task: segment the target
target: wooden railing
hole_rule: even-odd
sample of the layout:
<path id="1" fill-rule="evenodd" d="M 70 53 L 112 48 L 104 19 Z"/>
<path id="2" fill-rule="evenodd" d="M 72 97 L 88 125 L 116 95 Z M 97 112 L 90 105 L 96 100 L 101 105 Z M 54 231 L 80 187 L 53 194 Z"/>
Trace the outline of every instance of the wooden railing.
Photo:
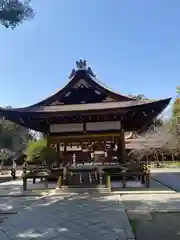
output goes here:
<path id="1" fill-rule="evenodd" d="M 79 167 L 75 166 L 76 167 L 64 167 L 56 169 L 46 170 L 48 169 L 42 169 L 27 171 L 27 169 L 23 169 L 23 186 L 25 191 L 27 188 L 27 179 L 32 179 L 35 184 L 37 179 L 44 180 L 45 187 L 47 187 L 48 180 L 53 179 L 57 181 L 57 186 L 60 187 L 65 186 L 84 187 L 101 186 L 101 187 L 106 185 L 111 190 L 111 182 L 113 177 L 118 177 L 121 183 L 123 188 L 127 188 L 127 181 L 131 178 L 139 178 L 137 179 L 149 189 L 150 183 L 150 174 L 149 170 L 145 169 L 131 169 L 131 171 L 128 171 L 120 166 L 92 166 L 87 167 L 83 166 Z"/>
<path id="2" fill-rule="evenodd" d="M 121 178 L 122 187 L 124 188 L 128 187 L 127 186 L 128 177 L 137 177 L 143 185 L 145 185 L 146 188 L 149 188 L 150 186 L 150 171 L 146 171 L 142 172 L 124 172 L 111 174 L 107 174 L 106 179 L 106 185 L 111 192 L 112 187 L 111 184 L 112 180 L 111 182 L 112 177 L 115 177 L 116 176 Z"/>

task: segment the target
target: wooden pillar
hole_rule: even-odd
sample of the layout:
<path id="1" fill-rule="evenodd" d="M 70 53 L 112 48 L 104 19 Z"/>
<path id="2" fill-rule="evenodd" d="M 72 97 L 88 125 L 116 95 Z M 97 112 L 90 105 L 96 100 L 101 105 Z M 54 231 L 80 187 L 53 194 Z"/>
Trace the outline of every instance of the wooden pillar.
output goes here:
<path id="1" fill-rule="evenodd" d="M 63 185 L 65 186 L 69 183 L 67 182 L 68 180 L 67 177 L 68 179 L 67 173 L 68 175 L 68 171 L 67 167 L 63 167 Z"/>
<path id="2" fill-rule="evenodd" d="M 57 187 L 60 188 L 62 187 L 62 179 L 63 181 L 62 177 L 62 173 L 61 172 L 58 178 Z"/>
<path id="3" fill-rule="evenodd" d="M 67 150 L 67 145 L 64 141 L 64 163 L 66 166 L 67 162 L 66 156 L 67 158 L 66 154 Z"/>
<path id="4" fill-rule="evenodd" d="M 60 165 L 60 145 L 59 141 L 57 141 L 56 146 L 57 157 L 56 158 L 56 167 L 59 167 Z"/>
<path id="5" fill-rule="evenodd" d="M 164 164 L 164 153 L 163 152 L 161 154 L 162 158 L 163 166 Z"/>
<path id="6" fill-rule="evenodd" d="M 51 149 L 50 148 L 50 137 L 51 136 L 47 135 L 47 148 Z"/>
<path id="7" fill-rule="evenodd" d="M 124 134 L 123 123 L 121 123 L 120 134 L 120 135 L 117 141 L 118 141 L 117 144 L 118 150 L 117 148 L 118 154 L 119 163 L 125 163 L 126 161 L 125 145 L 125 138 Z"/>
<path id="8" fill-rule="evenodd" d="M 27 190 L 27 176 L 26 178 L 27 174 L 27 164 L 26 161 L 23 165 L 23 175 L 22 173 L 23 181 L 23 190 Z"/>
<path id="9" fill-rule="evenodd" d="M 67 183 L 68 179 L 67 181 L 68 175 L 67 177 L 68 173 L 68 169 L 66 165 L 63 167 L 63 185 L 66 186 L 67 184 Z M 64 160 L 65 164 L 67 163 L 66 160 L 67 162 L 66 155 L 67 149 L 67 145 L 64 141 Z"/>
<path id="10" fill-rule="evenodd" d="M 44 185 L 45 189 L 48 189 L 48 178 L 46 176 L 44 179 Z"/>
<path id="11" fill-rule="evenodd" d="M 37 183 L 36 182 L 36 177 L 33 177 L 33 184 Z"/>
<path id="12" fill-rule="evenodd" d="M 146 165 L 150 164 L 149 163 L 148 154 L 146 154 Z"/>
<path id="13" fill-rule="evenodd" d="M 159 160 L 159 156 L 156 150 L 155 152 L 156 166 L 159 167 L 160 165 Z"/>
<path id="14" fill-rule="evenodd" d="M 26 191 L 27 189 L 27 178 L 25 177 L 23 177 L 23 190 Z"/>
<path id="15" fill-rule="evenodd" d="M 151 187 L 150 186 L 150 171 L 148 170 L 146 170 L 146 183 L 145 183 L 147 188 Z"/>
<path id="16" fill-rule="evenodd" d="M 110 193 L 111 191 L 111 177 L 108 173 L 106 176 L 106 186 L 108 189 Z"/>
<path id="17" fill-rule="evenodd" d="M 106 144 L 106 139 L 104 142 L 104 159 L 103 164 L 104 166 L 104 162 L 107 162 L 108 158 L 108 154 Z"/>
<path id="18" fill-rule="evenodd" d="M 67 145 L 64 141 L 64 152 L 67 152 Z"/>
<path id="19" fill-rule="evenodd" d="M 126 176 L 124 171 L 122 174 L 122 187 L 125 188 L 126 188 Z"/>
<path id="20" fill-rule="evenodd" d="M 56 151 L 58 154 L 59 156 L 60 154 L 60 145 L 58 141 L 56 144 Z"/>

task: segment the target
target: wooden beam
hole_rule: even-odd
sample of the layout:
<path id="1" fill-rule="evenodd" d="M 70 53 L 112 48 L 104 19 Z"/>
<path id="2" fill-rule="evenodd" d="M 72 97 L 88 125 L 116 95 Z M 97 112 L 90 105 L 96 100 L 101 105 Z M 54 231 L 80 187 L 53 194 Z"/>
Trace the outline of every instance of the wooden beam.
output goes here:
<path id="1" fill-rule="evenodd" d="M 57 139 L 60 141 L 71 139 L 86 139 L 91 138 L 106 137 L 116 137 L 120 136 L 121 133 L 117 132 L 119 133 L 102 133 L 92 134 L 76 135 L 72 135 L 62 136 L 60 135 L 61 134 L 57 135 L 52 136 L 51 134 L 50 138 L 54 140 Z"/>

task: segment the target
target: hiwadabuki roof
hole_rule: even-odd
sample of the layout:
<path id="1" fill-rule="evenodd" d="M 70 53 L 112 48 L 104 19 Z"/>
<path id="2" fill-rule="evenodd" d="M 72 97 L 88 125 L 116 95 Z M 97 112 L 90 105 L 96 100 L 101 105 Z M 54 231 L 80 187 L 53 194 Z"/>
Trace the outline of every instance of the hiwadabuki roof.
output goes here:
<path id="1" fill-rule="evenodd" d="M 46 106 L 39 106 L 23 108 L 12 109 L 2 110 L 1 108 L 1 111 L 8 112 L 30 113 L 51 113 L 53 112 L 67 114 L 65 113 L 81 112 L 105 110 L 132 110 L 138 107 L 152 107 L 157 105 L 165 106 L 169 103 L 170 99 L 165 99 L 156 101 L 144 100 L 130 101 L 116 102 L 98 103 L 78 104 L 66 105 Z"/>
<path id="2" fill-rule="evenodd" d="M 49 122 L 55 118 L 61 121 L 61 117 L 73 116 L 72 117 L 89 115 L 90 114 L 95 115 L 102 114 L 106 115 L 111 114 L 119 116 L 121 114 L 123 117 L 125 131 L 129 131 L 136 130 L 148 124 L 159 114 L 164 110 L 171 100 L 170 98 L 155 101 L 145 100 L 138 100 L 113 91 L 102 85 L 97 79 L 95 75 L 85 61 L 80 60 L 79 62 L 76 62 L 77 70 L 73 69 L 69 77 L 69 82 L 60 90 L 58 92 L 42 101 L 30 106 L 22 108 L 6 109 L 0 109 L 0 115 L 11 121 L 29 128 L 36 130 L 36 131 L 47 132 L 49 128 Z"/>

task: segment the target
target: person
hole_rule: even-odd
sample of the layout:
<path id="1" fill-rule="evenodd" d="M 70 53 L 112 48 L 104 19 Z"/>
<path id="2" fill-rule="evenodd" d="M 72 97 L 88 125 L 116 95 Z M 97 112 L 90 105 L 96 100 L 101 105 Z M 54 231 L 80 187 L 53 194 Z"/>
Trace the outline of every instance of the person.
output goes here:
<path id="1" fill-rule="evenodd" d="M 16 162 L 13 160 L 11 172 L 11 174 L 13 178 L 14 181 L 16 178 Z"/>

